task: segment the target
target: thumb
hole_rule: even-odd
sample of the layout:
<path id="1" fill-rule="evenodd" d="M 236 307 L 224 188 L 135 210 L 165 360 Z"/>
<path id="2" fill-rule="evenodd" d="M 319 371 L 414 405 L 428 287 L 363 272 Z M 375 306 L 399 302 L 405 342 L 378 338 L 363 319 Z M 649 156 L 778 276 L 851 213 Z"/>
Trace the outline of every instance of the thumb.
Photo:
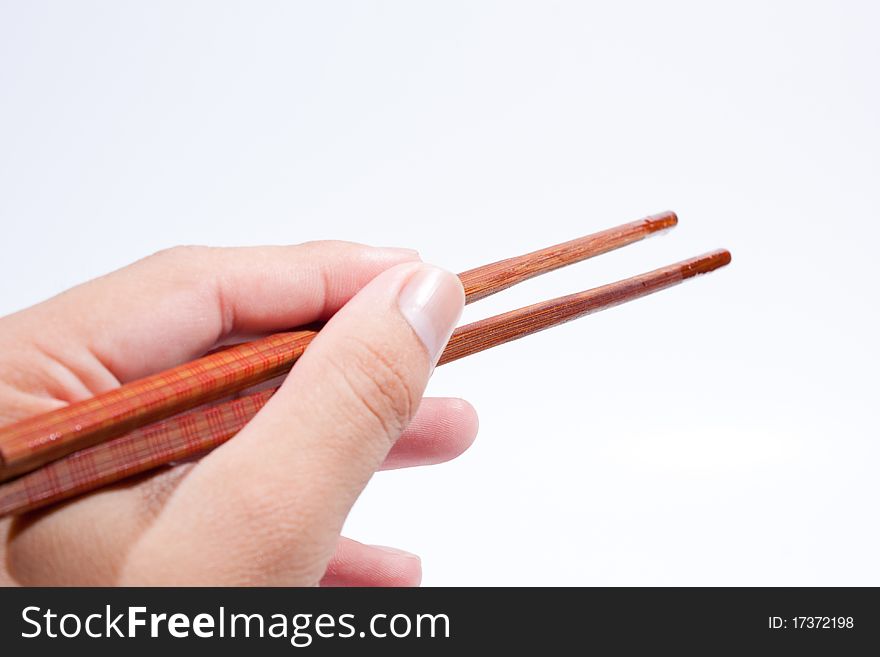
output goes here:
<path id="1" fill-rule="evenodd" d="M 390 268 L 371 281 L 327 323 L 292 370 L 282 387 L 237 437 L 206 457 L 178 487 L 158 521 L 139 543 L 135 552 L 159 550 L 164 563 L 175 566 L 166 576 L 180 584 L 180 575 L 198 581 L 258 584 L 313 584 L 320 579 L 334 548 L 345 517 L 364 486 L 415 413 L 432 370 L 460 316 L 465 299 L 461 283 L 454 274 L 419 262 Z M 169 546 L 177 546 L 186 552 L 169 560 Z"/>

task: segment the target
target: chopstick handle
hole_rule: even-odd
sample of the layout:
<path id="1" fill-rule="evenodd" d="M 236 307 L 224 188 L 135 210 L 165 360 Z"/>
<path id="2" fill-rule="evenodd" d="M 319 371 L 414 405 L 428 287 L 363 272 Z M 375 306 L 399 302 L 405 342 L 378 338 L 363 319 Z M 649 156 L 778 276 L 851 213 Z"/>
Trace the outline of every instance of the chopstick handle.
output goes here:
<path id="1" fill-rule="evenodd" d="M 108 441 L 77 451 L 0 485 L 0 517 L 12 513 L 22 513 L 49 505 L 176 461 L 191 459 L 210 451 L 235 435 L 257 413 L 276 390 L 272 388 L 196 409 L 153 424 Z"/>
<path id="2" fill-rule="evenodd" d="M 193 361 L 122 386 L 103 394 L 43 415 L 32 417 L 0 430 L 0 481 L 29 470 L 74 451 L 108 440 L 155 421 L 228 395 L 287 372 L 318 331 L 314 330 L 300 330 L 278 334 L 218 351 Z"/>

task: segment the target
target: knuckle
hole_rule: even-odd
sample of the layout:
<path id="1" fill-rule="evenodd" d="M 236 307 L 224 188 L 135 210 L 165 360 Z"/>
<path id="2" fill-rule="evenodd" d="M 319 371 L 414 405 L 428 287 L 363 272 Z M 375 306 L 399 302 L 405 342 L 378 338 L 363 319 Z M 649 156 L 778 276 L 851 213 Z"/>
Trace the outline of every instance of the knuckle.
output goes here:
<path id="1" fill-rule="evenodd" d="M 178 245 L 160 250 L 149 256 L 142 261 L 147 276 L 155 280 L 171 282 L 189 287 L 196 286 L 205 286 L 215 277 L 217 269 L 217 257 L 221 252 L 221 248 L 196 245 Z"/>
<path id="2" fill-rule="evenodd" d="M 348 336 L 345 347 L 336 351 L 340 355 L 331 357 L 332 365 L 340 375 L 340 379 L 347 388 L 359 417 L 366 417 L 375 422 L 384 436 L 393 441 L 408 423 L 415 409 L 419 395 L 401 362 L 381 349 L 356 336 Z"/>
<path id="3" fill-rule="evenodd" d="M 205 282 L 205 273 L 214 269 L 211 265 L 211 259 L 216 250 L 214 247 L 191 245 L 178 245 L 159 250 L 141 261 L 147 276 L 153 279 L 159 280 L 170 281 L 185 285 L 191 285 Z"/>

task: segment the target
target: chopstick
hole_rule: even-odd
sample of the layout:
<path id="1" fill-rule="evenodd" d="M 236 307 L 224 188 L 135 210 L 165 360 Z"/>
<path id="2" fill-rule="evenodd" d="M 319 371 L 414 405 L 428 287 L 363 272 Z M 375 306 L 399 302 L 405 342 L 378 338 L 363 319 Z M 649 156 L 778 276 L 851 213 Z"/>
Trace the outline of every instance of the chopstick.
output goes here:
<path id="1" fill-rule="evenodd" d="M 27 472 L 70 453 L 123 435 L 133 430 L 242 390 L 286 373 L 302 354 L 314 334 L 312 329 L 284 332 L 217 351 L 198 359 L 124 385 L 116 389 L 44 414 L 25 419 L 0 429 L 0 481 Z M 619 248 L 676 225 L 678 217 L 672 212 L 665 212 L 567 242 L 467 271 L 460 275 L 468 303 L 486 297 L 532 277 Z"/>
<path id="2" fill-rule="evenodd" d="M 0 486 L 0 516 L 34 510 L 173 462 L 203 455 L 233 437 L 259 410 L 275 392 L 275 388 L 256 392 L 185 413 L 115 439 L 74 453 Z M 689 278 L 712 271 L 729 263 L 731 256 L 727 250 L 719 250 L 600 287 L 542 302 L 475 322 L 456 329 L 439 361 L 440 365 L 673 286 Z"/>
<path id="3" fill-rule="evenodd" d="M 626 302 L 631 301 L 675 285 L 693 277 L 713 271 L 730 263 L 731 256 L 728 250 L 720 249 L 620 281 L 585 291 L 545 301 L 475 322 L 459 328 L 454 332 L 438 362 L 444 364 L 505 343 Z"/>

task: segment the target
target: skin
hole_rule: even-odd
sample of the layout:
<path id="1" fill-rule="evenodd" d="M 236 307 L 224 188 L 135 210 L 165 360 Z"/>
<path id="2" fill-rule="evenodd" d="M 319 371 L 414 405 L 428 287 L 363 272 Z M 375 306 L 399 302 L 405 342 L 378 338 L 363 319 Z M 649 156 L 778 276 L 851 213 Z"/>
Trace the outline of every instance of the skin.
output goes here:
<path id="1" fill-rule="evenodd" d="M 365 545 L 339 535 L 347 513 L 375 470 L 440 463 L 458 455 L 470 445 L 478 431 L 475 410 L 462 399 L 421 398 L 432 369 L 432 356 L 398 309 L 396 296 L 411 278 L 425 268 L 415 252 L 338 242 L 321 242 L 285 247 L 234 248 L 178 247 L 154 255 L 18 313 L 0 319 L 0 425 L 63 406 L 192 359 L 221 344 L 316 321 L 329 321 L 273 398 L 237 436 L 197 462 L 171 467 L 27 516 L 0 520 L 0 583 L 8 585 L 418 585 L 422 566 L 417 556 L 390 548 Z"/>

